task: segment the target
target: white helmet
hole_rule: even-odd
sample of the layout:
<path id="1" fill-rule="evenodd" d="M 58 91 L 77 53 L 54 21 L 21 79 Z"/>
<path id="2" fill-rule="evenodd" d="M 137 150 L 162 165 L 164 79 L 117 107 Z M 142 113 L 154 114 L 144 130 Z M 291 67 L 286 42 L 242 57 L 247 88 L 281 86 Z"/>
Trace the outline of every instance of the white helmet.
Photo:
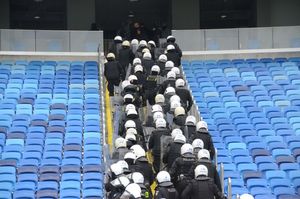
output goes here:
<path id="1" fill-rule="evenodd" d="M 183 107 L 179 106 L 180 107 L 176 107 L 174 111 L 174 116 L 176 117 L 180 115 L 185 115 L 185 109 Z"/>
<path id="2" fill-rule="evenodd" d="M 141 157 L 146 156 L 145 150 L 139 145 L 137 144 L 135 145 L 133 145 L 130 149 L 136 156 L 136 158 L 140 158 Z"/>
<path id="3" fill-rule="evenodd" d="M 172 87 L 167 87 L 165 91 L 165 94 L 171 94 L 175 95 L 176 92 L 174 88 Z"/>
<path id="4" fill-rule="evenodd" d="M 176 111 L 174 110 L 178 107 L 181 107 L 181 103 L 177 101 L 172 101 L 171 104 L 170 108 L 172 111 Z"/>
<path id="5" fill-rule="evenodd" d="M 151 68 L 151 72 L 157 72 L 159 75 L 160 71 L 160 67 L 157 65 L 153 65 Z"/>
<path id="6" fill-rule="evenodd" d="M 128 77 L 128 81 L 129 80 L 131 84 L 135 84 L 133 83 L 138 81 L 138 79 L 136 75 L 135 75 L 131 75 Z"/>
<path id="7" fill-rule="evenodd" d="M 141 59 L 139 58 L 134 58 L 133 63 L 133 65 L 141 64 Z"/>
<path id="8" fill-rule="evenodd" d="M 203 149 L 204 148 L 204 144 L 202 140 L 200 139 L 195 139 L 195 141 L 194 139 L 192 143 L 193 149 L 199 149 L 197 148 Z"/>
<path id="9" fill-rule="evenodd" d="M 164 95 L 160 94 L 157 94 L 155 97 L 155 103 L 164 103 L 165 102 L 165 98 Z"/>
<path id="10" fill-rule="evenodd" d="M 131 101 L 132 102 L 134 98 L 132 94 L 126 94 L 123 98 L 124 102 L 129 101 Z M 131 108 L 130 110 L 132 110 Z M 128 111 L 129 111 L 129 110 L 128 109 Z"/>
<path id="11" fill-rule="evenodd" d="M 208 170 L 206 166 L 204 165 L 198 165 L 195 169 L 194 171 L 195 175 L 195 177 L 202 176 L 208 176 Z"/>
<path id="12" fill-rule="evenodd" d="M 175 129 L 173 129 L 171 135 L 172 139 L 174 140 L 177 135 L 183 135 L 183 133 L 181 129 L 177 128 Z"/>
<path id="13" fill-rule="evenodd" d="M 179 96 L 178 95 L 174 95 L 170 97 L 170 102 L 176 101 L 180 102 L 181 100 Z"/>
<path id="14" fill-rule="evenodd" d="M 197 158 L 198 156 L 198 160 L 205 158 L 210 159 L 210 154 L 208 150 L 206 149 L 201 149 L 198 151 Z"/>
<path id="15" fill-rule="evenodd" d="M 122 37 L 120 36 L 115 36 L 114 39 L 116 41 L 122 41 Z"/>
<path id="16" fill-rule="evenodd" d="M 180 76 L 180 69 L 178 67 L 174 67 L 170 70 L 172 71 L 177 75 L 175 76 Z"/>
<path id="17" fill-rule="evenodd" d="M 128 110 L 126 115 L 128 116 L 129 115 L 137 115 L 137 113 L 136 109 L 130 109 Z"/>
<path id="18" fill-rule="evenodd" d="M 176 73 L 175 75 L 174 71 L 169 71 L 167 74 L 167 79 L 173 78 L 174 80 L 176 77 Z"/>
<path id="19" fill-rule="evenodd" d="M 246 193 L 247 194 L 242 194 L 240 197 L 240 199 L 253 199 L 255 198 L 251 195 Z"/>
<path id="20" fill-rule="evenodd" d="M 131 195 L 135 198 L 141 198 L 141 193 L 142 193 L 141 189 L 139 185 L 135 183 L 133 183 L 129 184 L 125 189 L 125 192 Z"/>
<path id="21" fill-rule="evenodd" d="M 176 38 L 172 35 L 169 35 L 167 38 L 167 40 L 174 39 Z"/>
<path id="22" fill-rule="evenodd" d="M 161 106 L 158 104 L 156 104 L 152 106 L 152 113 L 158 112 L 162 112 L 163 110 Z"/>
<path id="23" fill-rule="evenodd" d="M 156 46 L 156 45 L 154 41 L 150 40 L 148 43 L 149 46 L 150 44 L 154 46 L 155 48 Z"/>
<path id="24" fill-rule="evenodd" d="M 155 123 L 156 128 L 166 128 L 166 123 L 165 119 L 161 118 L 160 118 L 156 120 Z"/>
<path id="25" fill-rule="evenodd" d="M 143 55 L 143 58 L 146 59 L 151 59 L 152 58 L 151 53 L 147 52 L 146 51 Z"/>
<path id="26" fill-rule="evenodd" d="M 160 62 L 167 62 L 167 56 L 165 54 L 161 54 L 158 59 Z"/>
<path id="27" fill-rule="evenodd" d="M 132 128 L 136 128 L 136 123 L 132 120 L 128 120 L 124 123 L 126 124 L 124 125 L 126 129 Z"/>
<path id="28" fill-rule="evenodd" d="M 123 174 L 123 172 L 124 172 L 122 167 L 121 167 L 116 163 L 115 163 L 111 165 L 110 168 L 111 172 L 115 174 L 117 176 Z"/>
<path id="29" fill-rule="evenodd" d="M 127 104 L 125 108 L 125 112 L 127 113 L 130 109 L 134 109 L 135 111 L 136 108 L 134 104 Z"/>
<path id="30" fill-rule="evenodd" d="M 147 46 L 147 42 L 145 40 L 141 40 L 139 43 L 139 46 Z"/>
<path id="31" fill-rule="evenodd" d="M 164 116 L 162 112 L 155 112 L 153 115 L 153 119 L 154 123 L 157 119 L 161 118 L 164 118 Z"/>
<path id="32" fill-rule="evenodd" d="M 191 144 L 185 143 L 187 144 L 182 145 L 181 150 L 181 155 L 183 155 L 187 153 L 193 154 L 193 148 Z"/>
<path id="33" fill-rule="evenodd" d="M 134 172 L 131 174 L 131 178 L 134 183 L 140 184 L 144 184 L 144 176 L 139 172 Z"/>
<path id="34" fill-rule="evenodd" d="M 127 86 L 131 85 L 130 81 L 128 80 L 124 80 L 122 83 L 122 89 L 124 90 Z"/>
<path id="35" fill-rule="evenodd" d="M 140 42 L 136 39 L 132 39 L 131 41 L 131 45 L 138 45 L 139 43 Z"/>
<path id="36" fill-rule="evenodd" d="M 143 54 L 147 52 L 148 53 L 150 53 L 150 50 L 148 48 L 144 48 L 142 51 Z"/>
<path id="37" fill-rule="evenodd" d="M 185 85 L 185 81 L 182 79 L 177 79 L 175 83 L 176 88 L 179 87 L 184 87 Z M 172 70 L 173 70 L 173 69 L 172 68 Z"/>
<path id="38" fill-rule="evenodd" d="M 167 51 L 172 50 L 176 49 L 175 48 L 174 45 L 171 44 L 167 46 Z"/>
<path id="39" fill-rule="evenodd" d="M 122 43 L 122 46 L 130 47 L 130 42 L 128 40 L 124 40 Z"/>
<path id="40" fill-rule="evenodd" d="M 126 140 L 122 137 L 120 137 L 116 139 L 115 142 L 115 148 L 118 148 L 116 149 L 123 147 L 127 147 L 127 145 Z"/>
<path id="41" fill-rule="evenodd" d="M 180 143 L 185 144 L 186 142 L 186 138 L 183 134 L 180 134 L 176 135 L 176 137 L 174 139 L 175 144 L 176 143 Z"/>
<path id="42" fill-rule="evenodd" d="M 137 135 L 135 134 L 137 134 L 137 130 L 134 128 L 128 128 L 126 131 L 126 135 L 129 134 Z"/>
<path id="43" fill-rule="evenodd" d="M 166 171 L 161 171 L 157 174 L 156 178 L 158 182 L 159 183 L 170 182 L 171 180 L 170 174 Z"/>
<path id="44" fill-rule="evenodd" d="M 196 126 L 196 120 L 195 116 L 191 115 L 189 116 L 187 116 L 185 123 L 185 125 L 190 126 Z"/>
<path id="45" fill-rule="evenodd" d="M 208 129 L 207 123 L 204 121 L 199 121 L 196 126 L 197 131 L 198 131 L 202 128 Z"/>
<path id="46" fill-rule="evenodd" d="M 174 67 L 174 62 L 172 61 L 167 61 L 165 64 L 165 68 L 169 68 L 170 69 Z"/>
<path id="47" fill-rule="evenodd" d="M 107 56 L 107 58 L 115 59 L 115 57 L 114 53 L 108 53 Z"/>
<path id="48" fill-rule="evenodd" d="M 124 160 L 128 159 L 132 159 L 135 160 L 136 159 L 136 155 L 132 152 L 127 152 L 124 156 Z"/>
<path id="49" fill-rule="evenodd" d="M 139 72 L 143 72 L 143 70 L 144 70 L 142 65 L 138 64 L 134 67 L 134 73 Z"/>
<path id="50" fill-rule="evenodd" d="M 128 140 L 136 141 L 136 136 L 134 134 L 128 133 L 130 134 L 126 134 L 125 139 L 125 140 L 129 141 Z"/>
<path id="51" fill-rule="evenodd" d="M 116 163 L 124 170 L 128 169 L 127 170 L 129 169 L 128 163 L 124 160 L 120 160 Z"/>
<path id="52" fill-rule="evenodd" d="M 126 177 L 124 176 L 122 176 L 116 179 L 111 182 L 112 185 L 117 186 L 122 185 L 124 187 L 128 186 L 130 184 L 130 180 Z M 121 168 L 119 165 L 117 166 Z"/>

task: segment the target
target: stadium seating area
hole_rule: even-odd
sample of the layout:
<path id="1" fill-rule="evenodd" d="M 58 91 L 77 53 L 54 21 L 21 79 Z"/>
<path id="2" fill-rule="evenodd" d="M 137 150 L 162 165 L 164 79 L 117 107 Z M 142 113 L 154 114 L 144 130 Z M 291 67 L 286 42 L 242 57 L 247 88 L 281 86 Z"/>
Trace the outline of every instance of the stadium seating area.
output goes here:
<path id="1" fill-rule="evenodd" d="M 233 194 L 251 193 L 256 199 L 277 198 L 297 198 L 300 194 L 300 73 L 299 69 L 300 63 L 300 58 L 274 58 L 259 59 L 220 60 L 183 62 L 183 69 L 197 105 L 204 120 L 208 123 L 210 132 L 213 137 L 214 144 L 218 151 L 218 163 L 224 163 L 225 179 L 230 177 L 232 181 L 232 190 Z M 226 179 L 225 190 L 228 183 Z"/>
<path id="2" fill-rule="evenodd" d="M 78 61 L 74 62 L 64 61 L 0 61 L 0 198 L 33 198 L 103 198 L 102 185 L 103 181 L 102 160 L 102 150 L 100 120 L 100 111 L 99 74 L 98 63 L 93 61 L 84 62 Z"/>

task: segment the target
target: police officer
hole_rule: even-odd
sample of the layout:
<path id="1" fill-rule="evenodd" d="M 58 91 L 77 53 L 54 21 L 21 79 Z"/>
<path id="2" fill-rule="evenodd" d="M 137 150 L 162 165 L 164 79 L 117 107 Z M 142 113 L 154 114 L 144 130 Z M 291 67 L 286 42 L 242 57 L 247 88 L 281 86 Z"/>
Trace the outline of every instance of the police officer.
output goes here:
<path id="1" fill-rule="evenodd" d="M 155 191 L 154 199 L 179 199 L 179 195 L 177 191 L 174 187 L 173 183 L 171 182 L 171 178 L 169 173 L 166 171 L 160 171 L 157 175 L 156 179 L 157 179 L 158 184 Z"/>
<path id="2" fill-rule="evenodd" d="M 130 177 L 133 182 L 134 183 L 138 184 L 141 188 L 141 195 L 142 199 L 151 199 L 153 198 L 152 195 L 151 191 L 148 186 L 147 188 L 144 183 L 144 175 L 143 177 L 142 173 L 138 172 L 132 172 L 134 173 L 130 174 Z"/>
<path id="3" fill-rule="evenodd" d="M 163 48 L 167 48 L 167 46 L 171 44 L 172 45 L 175 47 L 176 51 L 179 55 L 181 58 L 182 56 L 182 52 L 177 43 L 176 42 L 176 38 L 174 36 L 170 35 L 167 37 L 167 42 L 163 44 L 162 48 L 163 46 Z"/>
<path id="4" fill-rule="evenodd" d="M 220 191 L 222 189 L 221 186 L 220 178 L 216 168 L 216 165 L 212 163 L 212 162 L 210 159 L 210 155 L 208 150 L 204 149 L 200 149 L 197 155 L 198 159 L 197 161 L 190 171 L 190 173 L 193 173 L 193 170 L 199 165 L 203 165 L 207 167 L 208 171 L 208 177 L 212 178 L 214 182 L 217 186 Z"/>
<path id="5" fill-rule="evenodd" d="M 153 161 L 153 166 L 156 173 L 158 173 L 160 169 L 161 153 L 161 145 L 163 141 L 164 143 L 166 137 L 171 136 L 170 134 L 170 130 L 167 127 L 167 125 L 165 119 L 160 118 L 155 121 L 156 129 L 151 133 L 148 145 L 149 145 L 148 147 L 151 151 L 152 149 Z"/>
<path id="6" fill-rule="evenodd" d="M 139 43 L 138 49 L 137 50 L 135 54 L 136 59 L 137 58 L 141 58 L 140 59 L 144 56 L 143 55 L 142 51 L 146 48 L 147 48 L 147 42 L 145 40 L 141 40 Z"/>
<path id="7" fill-rule="evenodd" d="M 131 42 L 131 49 L 134 55 L 135 55 L 136 52 L 138 48 L 139 42 L 137 39 L 132 39 Z"/>
<path id="8" fill-rule="evenodd" d="M 130 175 L 128 174 L 132 173 L 130 169 L 129 170 L 129 166 L 125 160 L 120 160 L 116 163 L 123 169 L 123 174 L 126 175 Z"/>
<path id="9" fill-rule="evenodd" d="M 136 129 L 130 128 L 132 129 L 128 129 L 126 132 L 125 140 L 126 140 L 128 148 L 129 148 L 134 145 L 137 144 L 137 139 L 136 137 L 137 133 Z M 134 130 L 135 131 L 133 134 L 131 130 Z"/>
<path id="10" fill-rule="evenodd" d="M 185 81 L 182 79 L 177 79 L 175 83 L 176 90 L 176 94 L 180 97 L 183 107 L 185 108 L 187 112 L 189 112 L 193 104 L 193 100 L 191 94 L 189 90 L 185 88 Z"/>
<path id="11" fill-rule="evenodd" d="M 150 105 L 154 105 L 155 103 L 155 97 L 158 90 L 157 82 L 158 80 L 158 76 L 160 72 L 160 70 L 159 66 L 155 65 L 154 64 L 151 68 L 151 70 L 150 74 L 147 78 L 144 85 L 145 95 L 145 97 L 148 101 Z"/>
<path id="12" fill-rule="evenodd" d="M 165 54 L 161 54 L 158 59 L 156 63 L 160 68 L 161 72 L 160 74 L 162 77 L 166 76 L 165 69 L 165 65 L 168 60 L 167 61 L 167 56 Z"/>
<path id="13" fill-rule="evenodd" d="M 125 72 L 128 71 L 128 67 L 130 63 L 132 63 L 133 60 L 135 55 L 133 53 L 131 49 L 130 50 L 130 45 L 129 41 L 126 40 L 122 42 L 122 47 L 119 51 L 119 59 L 118 59 L 123 68 L 123 69 Z M 127 73 L 128 75 L 128 72 Z"/>
<path id="14" fill-rule="evenodd" d="M 196 133 L 196 118 L 192 115 L 188 115 L 190 116 L 187 116 L 185 123 L 185 127 L 184 134 L 189 141 L 193 135 L 194 136 L 195 131 Z"/>
<path id="15" fill-rule="evenodd" d="M 154 64 L 155 66 L 155 63 L 152 59 L 151 53 L 150 52 L 146 52 L 143 54 L 142 65 L 145 69 L 146 74 L 149 75 L 151 73 L 151 69 Z"/>
<path id="16" fill-rule="evenodd" d="M 120 198 L 121 196 L 124 192 L 126 187 L 130 184 L 130 180 L 125 176 L 121 176 L 106 184 L 105 185 L 106 192 L 108 193 L 108 199 L 113 199 Z M 119 164 L 118 166 L 120 167 Z"/>
<path id="17" fill-rule="evenodd" d="M 195 139 L 195 141 L 194 139 L 192 143 L 194 155 L 197 156 L 198 156 L 198 152 L 202 149 L 204 148 L 204 144 L 202 140 L 200 139 Z"/>
<path id="18" fill-rule="evenodd" d="M 207 124 L 205 121 L 199 121 L 196 126 L 196 133 L 192 136 L 191 140 L 197 139 L 197 138 L 202 140 L 204 144 L 204 149 L 207 149 L 210 153 L 210 157 L 213 158 L 215 154 L 215 150 L 211 136 L 208 131 Z"/>
<path id="19" fill-rule="evenodd" d="M 165 63 L 165 70 L 164 75 L 165 77 L 168 73 L 169 72 L 174 68 L 174 62 L 169 60 Z M 176 75 L 175 73 L 175 77 L 176 79 Z"/>
<path id="20" fill-rule="evenodd" d="M 181 58 L 180 54 L 176 51 L 175 46 L 173 44 L 169 44 L 167 47 L 167 51 L 166 55 L 168 59 L 169 60 L 173 62 L 175 67 L 179 67 L 181 64 Z"/>
<path id="21" fill-rule="evenodd" d="M 167 78 L 161 85 L 159 89 L 159 93 L 162 94 L 164 94 L 166 90 L 168 87 L 172 87 L 175 88 L 176 75 L 173 71 L 169 71 L 167 74 Z"/>
<path id="22" fill-rule="evenodd" d="M 191 168 L 195 163 L 195 157 L 193 153 L 193 148 L 191 144 L 183 144 L 181 148 L 181 157 L 178 157 L 173 164 L 169 172 L 172 178 L 172 180 L 178 192 L 178 193 L 182 193 L 183 190 L 186 185 L 192 178 L 191 174 L 189 173 Z"/>
<path id="23" fill-rule="evenodd" d="M 173 126 L 173 128 L 180 128 L 183 132 L 184 130 L 184 129 L 186 118 L 187 117 L 185 111 L 185 109 L 183 107 L 179 106 L 180 107 L 176 107 L 174 111 Z M 172 97 L 174 97 L 173 95 Z"/>
<path id="24" fill-rule="evenodd" d="M 123 159 L 125 154 L 129 151 L 127 147 L 127 143 L 125 139 L 121 137 L 120 137 L 115 140 L 115 148 L 116 148 L 114 152 L 113 151 L 112 159 L 116 159 L 119 160 Z"/>
<path id="25" fill-rule="evenodd" d="M 163 161 L 166 165 L 167 163 L 167 170 L 171 170 L 169 169 L 173 166 L 172 165 L 177 158 L 180 157 L 181 153 L 180 155 L 182 145 L 186 143 L 186 139 L 184 135 L 180 134 L 178 134 L 173 138 L 173 142 L 169 144 L 169 145 L 165 154 L 164 153 Z"/>
<path id="26" fill-rule="evenodd" d="M 148 187 L 153 183 L 154 177 L 154 176 L 151 164 L 149 164 L 148 159 L 147 161 L 145 150 L 139 145 L 135 145 L 131 147 L 131 149 L 135 155 L 136 157 L 133 171 L 142 173 L 145 179 L 145 186 Z"/>
<path id="27" fill-rule="evenodd" d="M 185 188 L 181 195 L 181 198 L 187 198 L 196 199 L 200 198 L 211 199 L 217 198 L 215 199 L 224 199 L 226 198 L 218 188 L 210 177 L 208 177 L 208 170 L 206 166 L 202 165 L 198 165 L 195 169 L 194 171 L 195 177 Z"/>
<path id="28" fill-rule="evenodd" d="M 125 76 L 124 70 L 119 62 L 115 60 L 115 55 L 112 53 L 108 53 L 107 57 L 107 61 L 104 65 L 104 77 L 105 75 L 107 82 L 108 80 L 108 86 L 107 86 L 109 93 L 110 96 L 114 96 L 114 86 L 119 86 L 120 82 L 120 80 L 124 78 Z"/>
<path id="29" fill-rule="evenodd" d="M 163 113 L 166 114 L 167 110 L 167 106 L 165 102 L 165 98 L 164 95 L 160 94 L 157 94 L 155 97 L 155 104 L 157 104 L 161 106 L 162 108 Z"/>
<path id="30" fill-rule="evenodd" d="M 132 152 L 127 152 L 124 156 L 124 160 L 126 161 L 128 165 L 130 170 L 133 171 L 134 166 L 134 162 L 136 158 L 135 154 Z"/>
<path id="31" fill-rule="evenodd" d="M 117 61 L 119 57 L 119 53 L 118 55 L 120 49 L 122 48 L 122 37 L 120 36 L 115 36 L 114 40 L 113 42 L 109 48 L 109 53 L 113 53 L 116 57 Z"/>

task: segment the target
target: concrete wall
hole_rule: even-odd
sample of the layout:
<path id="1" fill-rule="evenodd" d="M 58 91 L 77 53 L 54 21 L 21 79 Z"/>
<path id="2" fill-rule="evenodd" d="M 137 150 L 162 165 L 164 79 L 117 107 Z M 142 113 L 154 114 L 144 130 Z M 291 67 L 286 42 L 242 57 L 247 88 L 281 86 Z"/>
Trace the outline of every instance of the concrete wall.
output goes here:
<path id="1" fill-rule="evenodd" d="M 0 3 L 0 29 L 6 29 L 10 28 L 10 24 L 9 19 L 10 19 L 9 14 L 9 0 L 1 0 Z"/>
<path id="2" fill-rule="evenodd" d="M 257 0 L 257 26 L 259 27 L 280 26 L 291 26 L 300 25 L 300 1 L 298 0 Z"/>
<path id="3" fill-rule="evenodd" d="M 199 0 L 172 0 L 172 28 L 175 29 L 199 29 L 200 27 L 200 13 Z"/>
<path id="4" fill-rule="evenodd" d="M 91 26 L 91 24 L 95 22 L 95 0 L 67 0 L 67 29 L 70 30 L 90 30 Z"/>

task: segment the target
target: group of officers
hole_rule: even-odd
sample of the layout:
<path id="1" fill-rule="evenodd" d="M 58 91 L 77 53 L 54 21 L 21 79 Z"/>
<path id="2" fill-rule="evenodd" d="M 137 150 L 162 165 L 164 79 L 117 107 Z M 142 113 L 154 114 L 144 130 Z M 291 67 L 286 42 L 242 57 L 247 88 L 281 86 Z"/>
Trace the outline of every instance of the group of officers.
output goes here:
<path id="1" fill-rule="evenodd" d="M 143 40 L 123 41 L 120 36 L 116 36 L 110 51 L 106 56 L 107 60 L 104 71 L 110 96 L 121 95 L 123 99 L 122 110 L 119 125 L 118 136 L 115 140 L 115 148 L 112 158 L 114 162 L 109 168 L 105 183 L 107 198 L 114 199 L 123 198 L 136 199 L 140 198 L 161 199 L 215 199 L 227 198 L 223 195 L 219 176 L 214 161 L 215 149 L 205 121 L 198 121 L 190 113 L 193 103 L 191 93 L 187 88 L 180 69 L 182 52 L 173 36 L 167 37 L 167 42 L 158 47 L 153 41 L 147 42 Z M 141 116 L 142 108 L 149 106 L 146 119 Z M 151 190 L 153 183 L 156 185 L 154 194 Z M 152 129 L 149 135 L 145 129 Z"/>

